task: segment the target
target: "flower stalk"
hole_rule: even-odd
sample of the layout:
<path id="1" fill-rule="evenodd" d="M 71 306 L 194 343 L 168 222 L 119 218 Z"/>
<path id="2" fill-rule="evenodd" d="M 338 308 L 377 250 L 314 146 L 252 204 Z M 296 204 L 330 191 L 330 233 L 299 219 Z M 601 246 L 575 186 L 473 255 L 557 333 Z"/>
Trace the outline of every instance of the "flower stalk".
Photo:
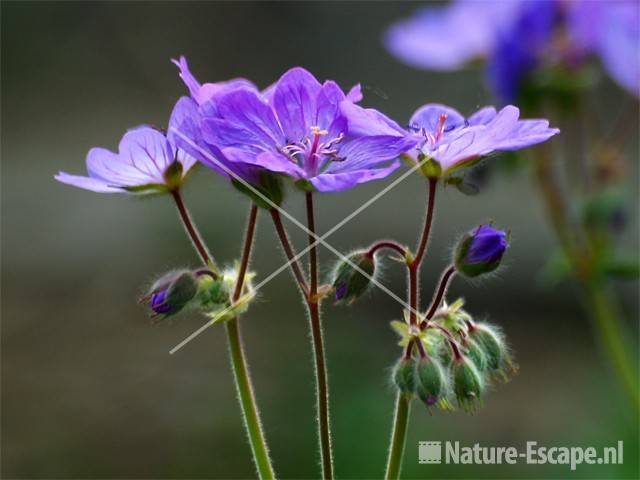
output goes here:
<path id="1" fill-rule="evenodd" d="M 260 414 L 255 397 L 254 390 L 242 341 L 237 317 L 226 322 L 226 330 L 235 384 L 244 423 L 249 440 L 256 468 L 261 479 L 274 479 L 275 475 L 269 455 L 268 447 L 261 423 Z M 179 190 L 175 190 L 171 192 L 186 232 L 205 265 L 211 268 L 215 265 L 184 203 Z M 241 297 L 245 277 L 251 257 L 251 252 L 257 220 L 258 207 L 253 203 L 250 209 L 245 236 L 241 262 L 232 299 L 233 303 Z"/>
<path id="2" fill-rule="evenodd" d="M 409 283 L 409 302 L 410 308 L 409 317 L 411 325 L 417 325 L 417 314 L 419 306 L 419 272 L 427 247 L 433 221 L 435 206 L 435 197 L 437 186 L 437 179 L 429 178 L 425 220 L 416 253 L 410 263 L 407 263 Z M 411 398 L 404 394 L 399 393 L 396 401 L 393 427 L 388 456 L 387 468 L 385 476 L 386 480 L 399 478 L 405 444 Z M 411 358 L 414 343 L 410 342 L 405 353 L 405 358 Z M 421 350 L 421 356 L 425 352 Z"/>
<path id="3" fill-rule="evenodd" d="M 406 436 L 410 410 L 411 397 L 399 391 L 396 399 L 394 420 L 390 445 L 389 454 L 385 476 L 385 480 L 399 479 L 406 440 Z"/>
<path id="4" fill-rule="evenodd" d="M 207 249 L 193 221 L 189 212 L 184 203 L 180 189 L 173 189 L 171 194 L 177 209 L 182 223 L 188 237 L 192 241 L 193 245 L 204 264 L 217 274 L 219 272 L 218 267 Z"/>
<path id="5" fill-rule="evenodd" d="M 442 275 L 440 280 L 438 289 L 427 312 L 426 317 L 427 320 L 430 320 L 434 315 L 441 304 L 444 297 L 448 289 L 450 283 L 452 279 L 456 272 L 455 266 L 451 265 L 446 269 Z"/>
<path id="6" fill-rule="evenodd" d="M 333 478 L 333 462 L 332 457 L 329 412 L 329 397 L 323 334 L 320 315 L 320 302 L 318 298 L 317 250 L 315 238 L 315 221 L 313 201 L 313 192 L 306 192 L 306 201 L 307 220 L 309 232 L 308 239 L 310 247 L 309 257 L 310 287 L 308 304 L 315 361 L 318 417 L 323 474 L 323 478 L 328 479 Z"/>
<path id="7" fill-rule="evenodd" d="M 301 291 L 308 311 L 311 330 L 312 345 L 314 354 L 314 361 L 316 385 L 316 398 L 318 417 L 318 428 L 322 468 L 322 479 L 333 479 L 333 464 L 331 446 L 329 412 L 328 386 L 325 355 L 318 294 L 317 254 L 315 228 L 315 219 L 312 192 L 307 192 L 306 197 L 307 224 L 310 249 L 309 254 L 309 268 L 310 278 L 308 283 L 296 258 L 296 254 L 287 234 L 280 215 L 277 209 L 270 210 L 275 229 L 286 256 L 290 263 L 290 267 Z"/>

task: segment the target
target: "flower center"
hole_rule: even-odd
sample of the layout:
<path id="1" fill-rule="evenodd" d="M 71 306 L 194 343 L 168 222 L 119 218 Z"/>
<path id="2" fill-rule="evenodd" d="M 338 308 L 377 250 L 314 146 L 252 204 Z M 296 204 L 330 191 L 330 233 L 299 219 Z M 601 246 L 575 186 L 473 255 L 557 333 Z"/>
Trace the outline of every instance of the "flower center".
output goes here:
<path id="1" fill-rule="evenodd" d="M 306 136 L 301 140 L 297 142 L 291 143 L 282 148 L 282 152 L 304 169 L 311 176 L 315 176 L 332 161 L 340 161 L 337 146 L 344 138 L 344 133 L 341 132 L 338 136 L 323 141 L 323 138 L 329 135 L 328 131 L 317 126 L 312 126 L 310 130 L 310 135 Z"/>

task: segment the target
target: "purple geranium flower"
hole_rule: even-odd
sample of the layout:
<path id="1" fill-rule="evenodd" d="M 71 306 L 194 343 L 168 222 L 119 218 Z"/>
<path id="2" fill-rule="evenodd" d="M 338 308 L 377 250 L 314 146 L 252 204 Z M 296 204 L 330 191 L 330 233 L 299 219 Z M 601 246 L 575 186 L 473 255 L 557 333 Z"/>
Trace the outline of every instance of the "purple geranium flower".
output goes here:
<path id="1" fill-rule="evenodd" d="M 197 161 L 181 149 L 177 148 L 175 143 L 162 132 L 150 126 L 141 126 L 127 132 L 119 143 L 118 154 L 103 148 L 94 148 L 89 151 L 86 161 L 88 176 L 79 176 L 61 172 L 54 177 L 60 182 L 96 192 L 105 193 L 113 193 L 132 192 L 147 193 L 167 191 L 177 188 Z"/>
<path id="2" fill-rule="evenodd" d="M 418 68 L 437 70 L 453 70 L 476 58 L 488 58 L 488 78 L 493 89 L 504 101 L 512 101 L 516 96 L 525 77 L 539 66 L 558 65 L 572 69 L 582 64 L 590 54 L 598 55 L 607 72 L 615 81 L 635 95 L 640 95 L 640 58 L 638 40 L 640 33 L 640 8 L 635 0 L 622 0 L 603 2 L 580 0 L 500 1 L 457 0 L 444 7 L 430 7 L 420 10 L 411 18 L 392 25 L 385 37 L 385 46 L 399 59 Z"/>
<path id="3" fill-rule="evenodd" d="M 361 98 L 360 90 L 357 86 L 346 95 L 333 80 L 321 84 L 308 72 L 301 68 L 293 68 L 284 74 L 277 83 L 262 93 L 244 88 L 235 90 L 216 99 L 216 115 L 203 117 L 201 133 L 204 142 L 215 147 L 232 162 L 261 168 L 271 172 L 288 176 L 320 191 L 341 191 L 367 181 L 386 177 L 398 167 L 397 156 L 416 145 L 416 138 L 379 113 L 372 115 L 368 127 L 358 132 L 350 130 L 343 109 Z"/>
<path id="4" fill-rule="evenodd" d="M 410 129 L 416 135 L 422 137 L 417 149 L 407 152 L 416 160 L 421 160 L 426 157 L 439 163 L 443 176 L 453 171 L 495 151 L 510 151 L 522 149 L 545 141 L 560 131 L 555 128 L 549 128 L 548 120 L 538 119 L 519 120 L 519 108 L 511 105 L 505 107 L 498 112 L 494 107 L 485 107 L 466 118 L 453 108 L 438 104 L 426 104 L 417 110 L 410 119 Z M 350 121 L 356 121 L 356 107 L 351 109 Z M 361 111 L 361 116 L 366 112 Z"/>
<path id="5" fill-rule="evenodd" d="M 191 97 L 181 97 L 175 106 L 172 114 L 168 136 L 173 142 L 190 155 L 206 166 L 223 176 L 228 178 L 239 177 L 248 182 L 253 183 L 258 182 L 259 169 L 254 166 L 235 161 L 234 149 L 227 149 L 225 154 L 217 147 L 207 142 L 203 137 L 202 128 L 204 115 L 203 110 Z M 207 107 L 210 113 L 215 107 L 215 102 L 209 100 Z"/>
<path id="6" fill-rule="evenodd" d="M 257 87 L 249 80 L 242 78 L 237 78 L 221 82 L 200 84 L 190 71 L 185 57 L 181 56 L 179 60 L 172 59 L 172 62 L 179 68 L 179 75 L 189 90 L 191 97 L 204 111 L 211 115 L 215 115 L 216 110 L 215 105 L 216 99 L 228 92 L 239 89 L 247 89 L 257 91 Z"/>

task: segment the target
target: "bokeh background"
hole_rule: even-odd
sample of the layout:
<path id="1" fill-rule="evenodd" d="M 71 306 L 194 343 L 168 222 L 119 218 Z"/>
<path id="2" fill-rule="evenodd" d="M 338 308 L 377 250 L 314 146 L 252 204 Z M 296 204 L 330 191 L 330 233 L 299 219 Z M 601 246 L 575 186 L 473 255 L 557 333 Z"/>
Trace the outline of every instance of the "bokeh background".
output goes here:
<path id="1" fill-rule="evenodd" d="M 186 91 L 169 59 L 185 53 L 198 79 L 212 81 L 244 75 L 265 87 L 291 66 L 304 65 L 320 78 L 333 78 L 344 86 L 363 83 L 366 102 L 404 123 L 422 102 L 443 102 L 467 112 L 491 102 L 479 68 L 451 74 L 418 72 L 400 64 L 382 49 L 379 37 L 390 20 L 410 14 L 416 3 L 354 3 L 2 2 L 2 476 L 10 478 L 250 478 L 254 472 L 234 393 L 223 328 L 212 328 L 173 357 L 167 351 L 204 322 L 195 314 L 153 327 L 136 299 L 157 275 L 171 268 L 198 264 L 168 198 L 139 199 L 94 194 L 58 184 L 52 178 L 57 171 L 83 172 L 86 151 L 96 145 L 114 148 L 125 129 L 143 123 L 165 125 L 173 104 Z M 449 295 L 465 297 L 470 312 L 490 318 L 505 329 L 521 367 L 516 379 L 489 392 L 484 408 L 472 417 L 462 412 L 430 414 L 414 402 L 403 472 L 404 478 L 638 478 L 638 423 L 600 350 L 572 283 L 546 286 L 540 272 L 555 244 L 526 169 L 510 173 L 497 170 L 479 196 L 467 198 L 451 187 L 440 194 L 434 234 L 423 275 L 423 297 L 428 298 L 457 235 L 488 218 L 513 232 L 507 265 L 495 278 L 472 285 L 456 280 Z M 400 353 L 388 322 L 400 316 L 400 306 L 382 292 L 376 292 L 352 308 L 324 307 L 336 466 L 340 478 L 380 478 L 384 468 L 394 397 L 387 371 Z M 287 272 L 268 284 L 241 324 L 276 469 L 283 478 L 310 478 L 318 475 L 311 357 L 304 308 Z M 607 446 L 625 440 L 624 466 L 581 466 L 573 473 L 565 466 L 486 466 L 418 465 L 418 440 L 458 440 L 464 444 L 523 446 L 528 439 L 550 446 Z M 248 201 L 216 175 L 203 169 L 186 188 L 185 199 L 218 261 L 231 263 L 238 254 Z M 424 180 L 411 177 L 334 235 L 331 243 L 343 252 L 388 235 L 412 245 L 421 221 Z M 370 184 L 340 195 L 325 195 L 317 200 L 319 231 L 328 229 L 382 188 L 385 182 Z M 266 215 L 261 217 L 252 268 L 262 277 L 281 265 L 283 257 Z M 606 124 L 623 109 L 637 108 L 635 101 L 605 80 L 592 93 L 600 121 Z M 632 340 L 638 337 L 638 283 L 617 284 Z M 636 200 L 629 203 L 629 224 L 620 243 L 638 252 L 638 208 Z M 628 186 L 631 199 L 638 199 L 638 143 L 636 134 L 626 149 L 632 160 Z M 401 268 L 390 264 L 383 281 L 401 296 L 405 283 Z M 291 191 L 284 208 L 302 219 L 302 196 Z M 320 254 L 326 275 L 336 259 L 324 248 Z M 290 226 L 298 247 L 304 245 L 304 234 Z"/>

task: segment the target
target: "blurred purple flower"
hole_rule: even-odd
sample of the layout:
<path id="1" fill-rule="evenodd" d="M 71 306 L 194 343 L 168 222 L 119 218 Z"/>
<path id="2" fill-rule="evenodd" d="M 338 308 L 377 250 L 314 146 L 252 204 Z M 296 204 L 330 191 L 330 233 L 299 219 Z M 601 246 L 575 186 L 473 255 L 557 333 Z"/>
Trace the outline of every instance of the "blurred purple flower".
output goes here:
<path id="1" fill-rule="evenodd" d="M 498 112 L 494 107 L 485 107 L 479 110 L 466 119 L 455 109 L 439 104 L 426 104 L 415 112 L 410 120 L 410 129 L 422 136 L 422 142 L 417 150 L 409 153 L 416 157 L 423 155 L 438 161 L 444 175 L 494 151 L 509 151 L 522 149 L 545 141 L 560 131 L 555 128 L 549 128 L 548 120 L 540 119 L 519 120 L 519 108 L 511 105 L 505 107 Z"/>
<path id="2" fill-rule="evenodd" d="M 390 120 L 379 113 L 372 115 L 366 129 L 357 133 L 350 130 L 342 108 L 362 98 L 358 85 L 346 95 L 334 81 L 327 81 L 322 85 L 308 71 L 298 67 L 287 71 L 275 85 L 261 93 L 251 89 L 241 88 L 216 98 L 216 115 L 202 117 L 201 133 L 203 142 L 214 147 L 232 163 L 257 167 L 290 177 L 295 181 L 307 182 L 318 191 L 341 191 L 367 181 L 386 177 L 399 166 L 398 156 L 415 145 L 416 138 L 401 129 Z"/>
<path id="3" fill-rule="evenodd" d="M 472 0 L 458 0 L 446 7 L 430 7 L 419 10 L 413 17 L 396 23 L 390 27 L 385 36 L 385 44 L 389 51 L 404 62 L 419 68 L 437 70 L 453 70 L 476 58 L 488 58 L 487 75 L 492 88 L 505 102 L 516 99 L 522 80 L 539 65 L 560 64 L 571 69 L 577 67 L 591 54 L 598 55 L 606 70 L 613 79 L 636 96 L 640 94 L 640 5 L 634 0 L 617 0 L 608 2 L 551 0 L 530 1 L 522 0 L 481 2 Z"/>
<path id="4" fill-rule="evenodd" d="M 169 190 L 179 185 L 196 162 L 195 159 L 176 147 L 175 143 L 158 130 L 149 126 L 141 126 L 127 132 L 120 141 L 118 154 L 103 148 L 92 148 L 89 152 L 86 160 L 88 176 L 80 176 L 59 172 L 55 177 L 59 182 L 100 193 L 116 193 L 131 192 L 148 193 Z"/>

